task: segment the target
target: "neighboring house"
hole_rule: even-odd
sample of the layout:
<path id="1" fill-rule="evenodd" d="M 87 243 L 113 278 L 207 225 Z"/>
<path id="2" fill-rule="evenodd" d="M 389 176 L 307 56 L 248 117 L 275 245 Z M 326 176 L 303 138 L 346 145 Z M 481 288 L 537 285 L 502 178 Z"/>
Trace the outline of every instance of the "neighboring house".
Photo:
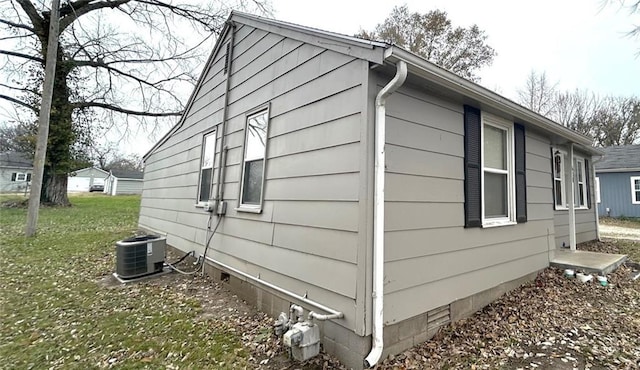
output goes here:
<path id="1" fill-rule="evenodd" d="M 96 167 L 87 167 L 87 168 L 76 170 L 69 174 L 68 179 L 68 192 L 89 192 L 91 185 L 104 185 L 105 179 L 110 174 L 108 172 Z"/>
<path id="2" fill-rule="evenodd" d="M 139 171 L 123 170 L 111 170 L 106 178 L 104 182 L 104 193 L 111 195 L 142 194 L 143 185 L 143 172 Z"/>
<path id="3" fill-rule="evenodd" d="M 453 74 L 397 46 L 337 34 L 234 12 L 225 26 L 179 123 L 145 155 L 145 177 L 139 222 L 140 229 L 166 235 L 169 246 L 204 257 L 209 273 L 267 312 L 276 315 L 294 303 L 318 313 L 344 317 L 319 322 L 324 350 L 339 357 L 348 367 L 361 368 L 365 358 L 369 365 L 430 338 L 442 324 L 468 316 L 505 292 L 534 277 L 538 271 L 548 267 L 557 247 L 596 238 L 597 222 L 591 200 L 593 181 L 591 140 L 478 85 Z"/>
<path id="4" fill-rule="evenodd" d="M 32 160 L 26 154 L 14 152 L 2 152 L 0 155 L 0 193 L 26 192 L 29 187 L 33 170 Z"/>
<path id="5" fill-rule="evenodd" d="M 624 146 L 615 146 L 604 148 L 605 153 L 603 157 L 595 163 L 596 180 L 599 184 L 599 190 L 598 211 L 600 216 L 621 217 L 640 217 L 640 145 L 628 145 Z"/>

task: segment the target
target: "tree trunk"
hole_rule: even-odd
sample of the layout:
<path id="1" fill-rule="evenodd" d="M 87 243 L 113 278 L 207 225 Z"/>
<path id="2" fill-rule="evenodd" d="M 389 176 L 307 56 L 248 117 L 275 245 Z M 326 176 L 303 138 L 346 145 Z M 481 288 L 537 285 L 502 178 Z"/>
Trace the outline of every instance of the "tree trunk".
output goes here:
<path id="1" fill-rule="evenodd" d="M 41 204 L 61 206 L 71 206 L 67 194 L 67 183 L 68 179 L 67 174 L 52 174 L 53 171 L 45 171 L 45 175 L 41 194 Z"/>
<path id="2" fill-rule="evenodd" d="M 40 198 L 41 204 L 60 206 L 71 206 L 67 194 L 67 174 L 73 169 L 74 161 L 72 154 L 72 147 L 75 141 L 75 135 L 73 129 L 72 118 L 73 108 L 70 102 L 69 88 L 67 79 L 72 67 L 69 63 L 63 60 L 63 52 L 59 49 L 54 86 L 55 92 L 52 103 L 47 151 L 42 189 Z"/>

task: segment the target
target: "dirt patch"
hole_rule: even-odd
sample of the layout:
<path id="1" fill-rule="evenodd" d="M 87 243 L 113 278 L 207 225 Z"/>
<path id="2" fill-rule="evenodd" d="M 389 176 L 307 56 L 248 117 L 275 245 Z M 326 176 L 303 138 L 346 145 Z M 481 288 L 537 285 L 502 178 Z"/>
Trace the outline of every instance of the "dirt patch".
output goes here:
<path id="1" fill-rule="evenodd" d="M 627 239 L 636 240 L 640 241 L 640 228 L 634 228 L 630 227 L 601 224 L 600 229 L 601 236 L 605 237 L 614 238 L 622 238 Z"/>

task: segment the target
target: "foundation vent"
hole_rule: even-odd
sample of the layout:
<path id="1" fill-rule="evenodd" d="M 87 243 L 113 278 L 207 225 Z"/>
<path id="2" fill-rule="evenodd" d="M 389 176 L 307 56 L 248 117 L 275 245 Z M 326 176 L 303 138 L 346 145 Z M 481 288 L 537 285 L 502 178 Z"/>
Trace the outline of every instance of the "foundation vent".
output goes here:
<path id="1" fill-rule="evenodd" d="M 427 330 L 436 329 L 451 322 L 450 311 L 450 305 L 446 305 L 432 310 L 427 313 Z"/>

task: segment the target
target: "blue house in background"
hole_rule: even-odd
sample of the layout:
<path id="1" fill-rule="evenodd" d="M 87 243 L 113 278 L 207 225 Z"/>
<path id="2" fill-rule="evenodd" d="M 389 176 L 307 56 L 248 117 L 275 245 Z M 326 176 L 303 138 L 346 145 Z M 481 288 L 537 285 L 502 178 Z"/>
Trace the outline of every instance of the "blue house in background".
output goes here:
<path id="1" fill-rule="evenodd" d="M 600 216 L 621 217 L 640 217 L 640 145 L 628 145 L 624 146 L 615 146 L 604 148 L 605 154 L 600 161 L 595 162 L 596 182 L 596 192 L 600 195 L 596 200 L 598 204 L 598 211 Z"/>

